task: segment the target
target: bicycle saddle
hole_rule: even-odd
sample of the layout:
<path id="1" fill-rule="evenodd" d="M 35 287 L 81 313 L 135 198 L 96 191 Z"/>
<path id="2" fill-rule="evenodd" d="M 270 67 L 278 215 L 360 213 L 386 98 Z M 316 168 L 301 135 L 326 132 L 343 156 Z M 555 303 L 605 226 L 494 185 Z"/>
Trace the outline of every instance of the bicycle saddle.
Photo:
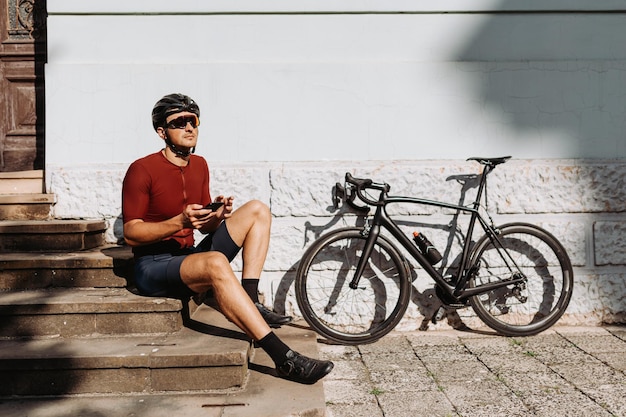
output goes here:
<path id="1" fill-rule="evenodd" d="M 468 160 L 473 160 L 479 162 L 480 164 L 487 165 L 494 167 L 500 164 L 505 163 L 509 158 L 510 160 L 511 156 L 505 156 L 503 157 L 490 158 L 478 157 L 471 157 L 466 160 L 470 161 Z"/>

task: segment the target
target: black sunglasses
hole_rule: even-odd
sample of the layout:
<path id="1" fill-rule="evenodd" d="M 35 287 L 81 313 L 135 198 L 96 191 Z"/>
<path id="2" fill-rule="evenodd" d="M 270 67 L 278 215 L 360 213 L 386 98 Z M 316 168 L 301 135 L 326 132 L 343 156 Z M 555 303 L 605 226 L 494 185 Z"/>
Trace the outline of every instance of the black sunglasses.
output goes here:
<path id="1" fill-rule="evenodd" d="M 186 129 L 187 123 L 191 124 L 192 128 L 197 128 L 200 124 L 199 118 L 195 115 L 187 115 L 185 116 L 181 116 L 172 120 L 165 125 L 169 128 L 176 129 Z"/>

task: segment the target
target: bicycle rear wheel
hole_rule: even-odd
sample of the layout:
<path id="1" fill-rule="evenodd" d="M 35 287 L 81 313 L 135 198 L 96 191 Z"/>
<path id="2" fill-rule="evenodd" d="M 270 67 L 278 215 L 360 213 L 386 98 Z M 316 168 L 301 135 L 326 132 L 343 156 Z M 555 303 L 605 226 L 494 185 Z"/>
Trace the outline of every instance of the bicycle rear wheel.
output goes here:
<path id="1" fill-rule="evenodd" d="M 303 317 L 316 332 L 332 341 L 349 345 L 372 343 L 393 330 L 405 313 L 410 299 L 411 285 L 409 280 L 407 263 L 395 247 L 384 236 L 378 238 L 356 290 L 349 287 L 366 241 L 359 228 L 343 228 L 331 232 L 323 236 L 313 243 L 303 255 L 296 274 L 295 283 L 296 298 Z"/>
<path id="2" fill-rule="evenodd" d="M 471 306 L 480 319 L 488 326 L 504 335 L 511 336 L 526 336 L 536 334 L 555 324 L 564 313 L 572 296 L 573 282 L 573 272 L 570 260 L 564 248 L 556 238 L 548 232 L 534 225 L 519 223 L 514 223 L 500 227 L 499 240 L 515 265 L 512 264 L 504 251 L 498 250 L 492 241 L 485 235 L 477 243 L 472 253 L 472 265 L 478 266 L 478 274 L 468 283 L 471 288 L 482 284 L 514 278 L 514 274 L 521 273 L 526 277 L 525 282 L 504 287 L 469 298 Z"/>

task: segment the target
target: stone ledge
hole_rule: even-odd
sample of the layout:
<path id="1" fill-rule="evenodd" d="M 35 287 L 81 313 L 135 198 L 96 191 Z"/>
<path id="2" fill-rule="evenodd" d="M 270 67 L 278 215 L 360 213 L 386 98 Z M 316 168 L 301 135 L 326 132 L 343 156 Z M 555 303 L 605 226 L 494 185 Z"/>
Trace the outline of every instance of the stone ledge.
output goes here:
<path id="1" fill-rule="evenodd" d="M 37 252 L 56 251 L 61 252 L 93 249 L 105 244 L 104 234 L 107 228 L 106 222 L 102 220 L 5 220 L 0 222 L 0 233 L 2 237 L 0 244 L 0 250 L 4 252 Z"/>
<path id="2" fill-rule="evenodd" d="M 32 314 L 36 315 L 53 314 L 102 313 L 159 312 L 180 311 L 182 306 L 180 300 L 169 298 L 155 298 L 138 296 L 125 289 L 115 288 L 88 288 L 70 289 L 60 288 L 47 290 L 30 290 L 10 292 L 0 292 L 0 315 L 19 315 Z"/>
<path id="3" fill-rule="evenodd" d="M 50 220 L 30 220 L 26 221 L 14 220 L 8 220 L 0 221 L 0 233 L 9 234 L 54 234 L 77 233 L 103 231 L 107 228 L 105 220 L 57 219 Z"/>
<path id="4" fill-rule="evenodd" d="M 0 374 L 3 380 L 13 382 L 0 388 L 0 395 L 57 395 L 99 393 L 143 393 L 177 391 L 229 390 L 242 387 L 247 379 L 250 342 L 230 339 L 194 332 L 188 329 L 184 329 L 177 333 L 163 337 L 156 336 L 73 339 L 53 339 L 30 341 L 0 341 Z"/>
<path id="5" fill-rule="evenodd" d="M 0 290 L 13 290 L 36 289 L 55 287 L 126 287 L 132 280 L 134 260 L 130 247 L 114 245 L 109 245 L 90 250 L 62 253 L 48 252 L 24 252 L 4 253 L 0 254 Z"/>
<path id="6" fill-rule="evenodd" d="M 63 337 L 81 337 L 93 335 L 166 334 L 177 332 L 182 328 L 182 304 L 180 300 L 165 298 L 153 298 L 136 296 L 123 288 L 88 289 L 84 288 L 58 288 L 47 290 L 35 290 L 0 292 L 0 337 L 10 338 Z"/>

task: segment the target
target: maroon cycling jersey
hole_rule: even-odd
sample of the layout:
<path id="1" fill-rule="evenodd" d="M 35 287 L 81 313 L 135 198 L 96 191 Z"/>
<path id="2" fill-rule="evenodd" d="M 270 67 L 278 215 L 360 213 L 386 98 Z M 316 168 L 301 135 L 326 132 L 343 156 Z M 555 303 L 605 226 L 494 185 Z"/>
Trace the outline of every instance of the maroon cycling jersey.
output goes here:
<path id="1" fill-rule="evenodd" d="M 205 159 L 196 155 L 191 155 L 187 166 L 181 167 L 172 164 L 160 151 L 137 160 L 130 165 L 123 181 L 122 198 L 122 214 L 124 223 L 136 219 L 140 219 L 146 222 L 160 222 L 176 216 L 183 212 L 184 208 L 190 204 L 208 204 L 211 200 L 209 189 L 209 170 Z M 187 227 L 164 240 L 174 240 L 178 243 L 177 248 L 187 248 L 194 245 L 193 229 Z M 146 252 L 147 247 L 138 247 L 143 249 L 137 250 L 133 247 L 133 252 Z M 165 245 L 171 249 L 173 245 Z"/>

